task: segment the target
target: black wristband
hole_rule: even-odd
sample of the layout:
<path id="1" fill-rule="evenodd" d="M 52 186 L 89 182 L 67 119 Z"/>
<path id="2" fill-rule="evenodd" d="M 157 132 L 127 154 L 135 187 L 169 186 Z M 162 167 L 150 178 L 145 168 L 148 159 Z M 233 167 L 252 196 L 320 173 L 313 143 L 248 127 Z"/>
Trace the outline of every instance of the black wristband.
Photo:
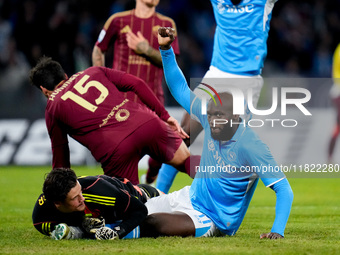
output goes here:
<path id="1" fill-rule="evenodd" d="M 169 50 L 171 47 L 171 45 L 166 46 L 164 45 L 163 45 L 159 47 L 161 48 L 159 49 L 164 50 Z"/>

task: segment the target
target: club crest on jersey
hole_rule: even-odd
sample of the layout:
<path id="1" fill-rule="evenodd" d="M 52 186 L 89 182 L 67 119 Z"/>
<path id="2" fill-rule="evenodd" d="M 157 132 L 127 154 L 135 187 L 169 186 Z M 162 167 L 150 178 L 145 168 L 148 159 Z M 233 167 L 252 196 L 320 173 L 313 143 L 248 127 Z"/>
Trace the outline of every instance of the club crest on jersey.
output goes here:
<path id="1" fill-rule="evenodd" d="M 235 161 L 237 157 L 235 152 L 231 151 L 229 151 L 227 155 L 228 160 L 231 161 Z"/>
<path id="2" fill-rule="evenodd" d="M 121 35 L 123 33 L 127 33 L 132 31 L 129 25 L 126 25 L 125 27 L 120 30 Z"/>

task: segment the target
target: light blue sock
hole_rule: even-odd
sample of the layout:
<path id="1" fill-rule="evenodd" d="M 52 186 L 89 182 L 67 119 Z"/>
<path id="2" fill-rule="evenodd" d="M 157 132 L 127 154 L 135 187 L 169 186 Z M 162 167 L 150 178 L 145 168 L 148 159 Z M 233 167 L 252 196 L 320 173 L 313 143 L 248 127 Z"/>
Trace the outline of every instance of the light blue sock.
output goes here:
<path id="1" fill-rule="evenodd" d="M 124 237 L 121 239 L 131 239 L 140 238 L 140 227 L 138 226 L 134 229 Z M 119 220 L 118 222 L 111 224 L 105 224 L 105 226 L 110 228 L 113 229 L 114 229 L 115 226 L 119 225 Z"/>
<path id="2" fill-rule="evenodd" d="M 160 170 L 158 175 L 156 184 L 156 188 L 167 194 L 178 172 L 178 170 L 172 166 L 171 165 L 163 164 Z"/>
<path id="3" fill-rule="evenodd" d="M 122 238 L 125 239 L 131 239 L 140 238 L 140 227 L 138 226 L 134 229 L 124 237 Z"/>

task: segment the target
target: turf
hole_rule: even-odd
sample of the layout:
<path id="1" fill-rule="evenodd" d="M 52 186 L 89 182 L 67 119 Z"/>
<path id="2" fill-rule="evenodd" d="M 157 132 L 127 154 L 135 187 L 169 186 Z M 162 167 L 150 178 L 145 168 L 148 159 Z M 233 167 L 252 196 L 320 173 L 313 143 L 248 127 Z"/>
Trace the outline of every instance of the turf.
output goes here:
<path id="1" fill-rule="evenodd" d="M 54 241 L 42 235 L 34 229 L 31 219 L 31 215 L 34 204 L 41 191 L 44 175 L 48 171 L 48 167 L 25 167 L 11 166 L 0 168 L 0 254 L 112 254 L 116 253 L 123 254 L 241 254 L 339 254 L 340 248 L 340 179 L 307 179 L 297 178 L 289 180 L 294 192 L 294 201 L 289 221 L 286 228 L 285 239 L 279 240 L 260 240 L 259 235 L 264 232 L 269 232 L 275 216 L 275 195 L 273 191 L 267 188 L 260 182 L 245 218 L 237 234 L 232 237 L 206 238 L 191 238 L 165 237 L 154 239 L 149 238 L 129 240 L 106 241 L 86 240 L 72 240 Z M 102 173 L 100 168 L 74 167 L 78 175 L 93 175 Z M 176 178 L 172 191 L 189 184 L 191 180 L 183 174 L 179 174 Z"/>

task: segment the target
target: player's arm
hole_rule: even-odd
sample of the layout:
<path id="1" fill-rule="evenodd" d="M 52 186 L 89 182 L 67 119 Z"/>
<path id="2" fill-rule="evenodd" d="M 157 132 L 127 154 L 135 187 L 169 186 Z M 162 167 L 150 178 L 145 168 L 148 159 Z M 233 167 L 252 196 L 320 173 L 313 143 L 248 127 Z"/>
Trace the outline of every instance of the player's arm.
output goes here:
<path id="1" fill-rule="evenodd" d="M 102 29 L 94 46 L 92 53 L 92 65 L 95 66 L 105 66 L 105 53 L 107 50 L 110 44 L 116 39 L 117 35 L 120 31 L 120 26 L 118 25 L 117 27 L 117 22 L 120 22 L 116 20 L 117 15 L 115 14 L 114 14 L 108 18 L 105 23 Z"/>
<path id="2" fill-rule="evenodd" d="M 145 57 L 156 65 L 160 67 L 162 67 L 162 61 L 161 56 L 158 50 L 156 50 L 150 45 L 148 40 L 144 37 L 142 33 L 139 31 L 135 34 L 131 31 L 129 31 L 126 35 L 127 44 L 129 48 L 135 51 L 135 53 L 139 54 L 140 55 L 144 55 Z"/>
<path id="3" fill-rule="evenodd" d="M 183 131 L 176 119 L 170 116 L 164 107 L 146 83 L 141 79 L 133 75 L 107 68 L 103 68 L 109 80 L 121 91 L 131 91 L 135 92 L 143 103 L 149 108 L 153 111 L 164 121 L 168 123 L 173 130 L 179 134 L 181 138 L 186 138 L 190 137 Z"/>
<path id="4" fill-rule="evenodd" d="M 293 192 L 287 179 L 285 178 L 269 187 L 274 190 L 276 194 L 275 220 L 270 233 L 265 233 L 260 236 L 260 238 L 278 239 L 284 237 L 284 232 L 290 213 L 293 200 Z"/>
<path id="5" fill-rule="evenodd" d="M 165 79 L 171 93 L 178 103 L 190 114 L 190 99 L 191 95 L 194 98 L 193 92 L 190 90 L 183 74 L 178 65 L 176 61 L 175 55 L 171 46 L 171 44 L 174 40 L 174 32 L 171 28 L 167 28 L 161 27 L 163 28 L 159 28 L 158 38 L 163 64 Z"/>
<path id="6" fill-rule="evenodd" d="M 245 144 L 243 149 L 239 155 L 241 159 L 246 161 L 249 166 L 257 166 L 257 174 L 265 185 L 275 191 L 276 196 L 275 219 L 270 233 L 261 234 L 260 238 L 278 239 L 284 237 L 284 232 L 291 210 L 293 198 L 293 193 L 289 183 L 284 174 L 280 169 L 266 144 L 259 140 L 252 140 Z"/>
<path id="7" fill-rule="evenodd" d="M 101 214 L 105 219 L 105 223 L 113 223 L 113 221 L 122 220 L 120 224 L 114 228 L 120 239 L 124 237 L 140 224 L 147 216 L 147 208 L 140 200 L 128 193 L 128 191 L 120 189 L 120 188 L 105 180 L 100 178 L 95 180 L 90 181 L 94 183 L 82 183 L 83 189 L 83 195 L 89 207 L 99 208 Z M 86 185 L 90 188 L 84 188 Z"/>
<path id="8" fill-rule="evenodd" d="M 92 52 L 92 65 L 95 66 L 105 66 L 105 53 L 96 45 L 95 45 Z"/>
<path id="9" fill-rule="evenodd" d="M 53 217 L 54 213 L 53 211 L 54 207 L 49 204 L 46 200 L 43 194 L 41 194 L 38 198 L 35 204 L 32 215 L 32 219 L 34 227 L 41 233 L 47 236 L 50 236 L 50 234 L 54 229 L 54 227 L 58 224 Z"/>
<path id="10" fill-rule="evenodd" d="M 58 123 L 53 116 L 52 116 L 47 113 L 45 114 L 46 124 L 51 142 L 53 160 L 52 158 L 52 166 L 53 168 L 62 167 L 70 167 L 70 153 L 68 144 L 68 140 L 66 130 L 61 123 Z"/>
<path id="11" fill-rule="evenodd" d="M 144 104 L 158 115 L 162 120 L 167 121 L 170 116 L 164 107 L 146 83 L 141 79 L 133 75 L 120 71 L 108 68 L 101 68 L 104 72 L 106 77 L 118 88 L 118 90 L 123 92 L 132 91 L 137 94 L 140 99 Z"/>
<path id="12" fill-rule="evenodd" d="M 148 212 L 146 206 L 139 200 L 135 197 L 128 194 L 123 192 L 125 197 L 120 198 L 118 201 L 121 205 L 122 221 L 118 228 L 116 227 L 119 238 L 123 238 L 135 228 L 140 225 L 142 221 L 146 218 Z"/>

